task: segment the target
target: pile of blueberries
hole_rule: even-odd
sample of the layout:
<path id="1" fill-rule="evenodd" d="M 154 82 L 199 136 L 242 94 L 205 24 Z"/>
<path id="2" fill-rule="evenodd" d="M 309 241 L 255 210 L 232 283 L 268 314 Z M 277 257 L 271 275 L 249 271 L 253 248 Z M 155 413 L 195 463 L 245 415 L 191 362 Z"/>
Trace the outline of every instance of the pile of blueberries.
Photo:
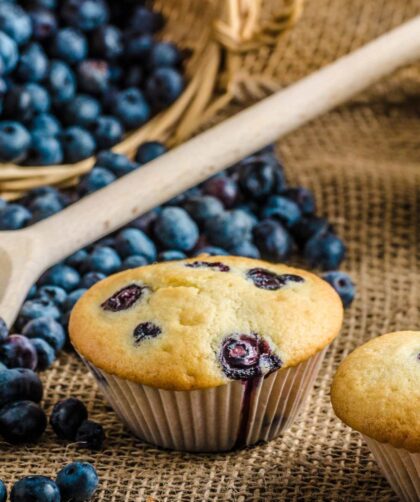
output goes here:
<path id="1" fill-rule="evenodd" d="M 90 463 L 84 462 L 74 462 L 67 465 L 60 470 L 57 475 L 55 481 L 45 476 L 37 475 L 27 476 L 21 479 L 14 484 L 10 493 L 10 502 L 28 502 L 32 501 L 43 502 L 80 502 L 89 500 L 94 494 L 99 484 L 99 479 L 95 469 Z M 7 498 L 7 490 L 5 485 L 0 479 L 0 502 L 6 502 Z"/>
<path id="2" fill-rule="evenodd" d="M 4 440 L 11 444 L 21 444 L 37 442 L 46 430 L 47 424 L 47 415 L 40 405 L 43 395 L 43 385 L 38 375 L 32 370 L 24 367 L 8 368 L 3 365 L 0 369 L 0 434 Z M 70 398 L 59 401 L 54 405 L 50 418 L 50 425 L 58 438 L 76 443 L 80 447 L 92 450 L 101 450 L 105 439 L 105 434 L 101 425 L 92 420 L 88 420 L 88 413 L 84 404 L 76 398 Z"/>
<path id="3" fill-rule="evenodd" d="M 155 34 L 165 24 L 162 15 L 137 2 L 122 0 L 115 2 L 104 0 L 0 0 L 0 162 L 12 162 L 30 165 L 47 165 L 77 162 L 120 142 L 125 132 L 137 128 L 146 122 L 155 114 L 165 109 L 179 97 L 185 86 L 182 68 L 187 54 L 171 43 L 155 40 Z"/>
<path id="4" fill-rule="evenodd" d="M 133 221 L 128 226 L 84 249 L 78 251 L 61 263 L 49 269 L 31 289 L 14 326 L 16 334 L 8 336 L 3 333 L 0 343 L 0 360 L 9 368 L 20 367 L 43 371 L 50 366 L 66 343 L 68 319 L 73 306 L 89 287 L 113 273 L 159 261 L 175 260 L 206 253 L 212 255 L 234 255 L 265 259 L 274 262 L 285 262 L 297 254 L 304 258 L 309 266 L 327 271 L 322 275 L 339 293 L 346 308 L 351 304 L 356 290 L 348 274 L 337 270 L 345 255 L 345 245 L 325 218 L 317 216 L 314 195 L 306 188 L 288 186 L 281 166 L 271 146 L 230 168 Z M 18 204 L 0 202 L 0 229 L 17 229 L 53 214 L 84 195 L 96 191 L 165 152 L 165 147 L 156 141 L 142 144 L 137 153 L 139 164 L 111 151 L 103 151 L 97 157 L 96 165 L 75 190 L 66 193 L 51 187 L 36 189 Z"/>
<path id="5" fill-rule="evenodd" d="M 324 271 L 322 276 L 337 290 L 346 308 L 350 305 L 356 291 L 348 274 L 338 270 L 346 251 L 345 245 L 325 218 L 317 216 L 314 196 L 307 188 L 288 186 L 281 166 L 272 147 L 268 147 L 136 219 L 124 228 L 77 252 L 47 271 L 31 289 L 14 326 L 15 334 L 9 335 L 5 324 L 0 321 L 0 432 L 5 440 L 16 443 L 37 441 L 46 428 L 46 416 L 38 404 L 42 397 L 42 385 L 34 370 L 43 371 L 51 365 L 59 352 L 67 343 L 67 326 L 70 313 L 75 303 L 91 286 L 113 273 L 159 261 L 177 260 L 206 253 L 212 255 L 235 255 L 281 262 L 300 256 L 310 266 Z M 95 166 L 82 180 L 78 187 L 69 191 L 61 191 L 51 187 L 38 188 L 16 204 L 0 200 L 0 230 L 16 230 L 48 217 L 84 196 L 108 185 L 118 178 L 165 153 L 166 147 L 157 141 L 141 144 L 134 161 L 108 150 L 100 151 Z M 71 398 L 56 404 L 50 418 L 51 427 L 60 438 L 76 442 L 91 449 L 101 449 L 105 433 L 100 425 L 87 419 L 87 410 L 79 400 Z M 58 475 L 56 483 L 41 476 L 32 476 L 17 482 L 11 493 L 11 501 L 24 501 L 28 490 L 49 490 L 53 495 L 29 500 L 56 500 L 57 486 L 61 494 L 61 500 L 87 500 L 97 487 L 97 477 L 83 471 L 90 481 L 86 485 L 78 481 L 65 483 L 63 479 L 77 479 L 82 465 L 76 463 L 64 468 L 66 474 Z M 21 429 L 17 425 L 23 415 L 26 426 Z"/>

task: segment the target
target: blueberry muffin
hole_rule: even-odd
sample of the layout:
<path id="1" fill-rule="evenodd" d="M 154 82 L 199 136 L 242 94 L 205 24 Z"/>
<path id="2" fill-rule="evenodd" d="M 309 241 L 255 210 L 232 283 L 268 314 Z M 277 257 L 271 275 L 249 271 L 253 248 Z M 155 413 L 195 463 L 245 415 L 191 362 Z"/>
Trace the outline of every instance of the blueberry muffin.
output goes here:
<path id="1" fill-rule="evenodd" d="M 335 412 L 340 419 L 352 428 L 360 432 L 366 439 L 367 443 L 393 488 L 403 500 L 420 500 L 420 332 L 407 331 L 387 334 L 374 339 L 359 347 L 341 363 L 333 380 L 331 399 Z"/>
<path id="2" fill-rule="evenodd" d="M 110 277 L 93 286 L 76 304 L 70 319 L 70 334 L 73 345 L 96 377 L 106 396 L 119 414 L 137 435 L 155 444 L 171 448 L 208 451 L 226 449 L 274 437 L 288 425 L 311 387 L 326 346 L 336 337 L 341 327 L 343 312 L 340 298 L 325 281 L 306 271 L 246 258 L 201 256 L 192 259 L 162 263 L 125 271 Z"/>

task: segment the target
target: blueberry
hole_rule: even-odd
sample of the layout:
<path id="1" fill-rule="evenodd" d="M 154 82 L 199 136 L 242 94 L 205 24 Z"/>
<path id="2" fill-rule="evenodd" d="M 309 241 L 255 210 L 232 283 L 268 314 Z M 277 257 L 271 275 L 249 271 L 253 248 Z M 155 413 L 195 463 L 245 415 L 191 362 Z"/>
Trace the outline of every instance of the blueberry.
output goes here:
<path id="1" fill-rule="evenodd" d="M 155 324 L 151 322 L 144 322 L 137 325 L 133 333 L 134 340 L 134 344 L 137 345 L 141 342 L 146 339 L 151 339 L 155 338 L 161 334 L 162 332 L 161 328 Z"/>
<path id="2" fill-rule="evenodd" d="M 197 196 L 189 198 L 183 205 L 192 218 L 197 222 L 204 225 L 207 220 L 212 218 L 219 214 L 221 214 L 224 210 L 223 204 L 217 198 L 207 195 L 202 196 Z"/>
<path id="3" fill-rule="evenodd" d="M 195 261 L 193 262 L 187 263 L 185 266 L 189 268 L 198 269 L 202 268 L 222 272 L 228 272 L 230 271 L 230 267 L 220 262 Z"/>
<path id="4" fill-rule="evenodd" d="M 315 200 L 312 192 L 308 189 L 301 187 L 294 188 L 290 188 L 285 191 L 281 194 L 298 204 L 301 210 L 302 214 L 306 215 L 310 215 L 314 213 L 316 209 Z"/>
<path id="5" fill-rule="evenodd" d="M 55 137 L 34 132 L 31 134 L 31 146 L 28 153 L 27 163 L 33 165 L 40 166 L 44 166 L 61 164 L 63 160 L 63 152 L 60 141 Z M 59 211 L 63 208 L 62 205 L 56 207 L 55 200 L 49 196 L 43 196 L 41 205 L 42 205 L 34 216 L 36 222 Z"/>
<path id="6" fill-rule="evenodd" d="M 87 261 L 87 265 L 91 271 L 101 272 L 107 275 L 111 274 L 115 272 L 120 268 L 121 264 L 121 260 L 117 252 L 113 248 L 105 246 L 97 246 L 93 251 L 89 257 Z"/>
<path id="7" fill-rule="evenodd" d="M 126 228 L 118 233 L 115 242 L 115 246 L 119 254 L 123 257 L 135 255 L 143 256 L 149 263 L 156 260 L 156 248 L 152 240 L 144 233 L 140 230 L 133 228 Z"/>
<path id="8" fill-rule="evenodd" d="M 229 253 L 224 249 L 220 247 L 216 246 L 205 246 L 199 248 L 194 252 L 193 256 L 199 256 L 203 254 L 207 254 L 211 256 L 220 256 L 229 255 Z"/>
<path id="9" fill-rule="evenodd" d="M 96 165 L 110 170 L 118 177 L 126 174 L 135 170 L 138 166 L 137 164 L 129 159 L 125 156 L 121 154 L 115 153 L 109 150 L 106 150 L 99 153 L 96 160 Z"/>
<path id="10" fill-rule="evenodd" d="M 345 256 L 346 249 L 342 240 L 331 232 L 323 232 L 315 235 L 315 236 L 308 240 L 304 248 L 304 256 L 311 267 L 318 267 L 324 270 L 333 270 L 338 268 Z"/>
<path id="11" fill-rule="evenodd" d="M 80 426 L 77 431 L 75 439 L 79 446 L 87 448 L 93 450 L 99 450 L 103 448 L 103 444 L 105 439 L 105 434 L 102 426 L 94 421 L 89 420 L 85 420 Z"/>
<path id="12" fill-rule="evenodd" d="M 0 372 L 0 406 L 2 407 L 6 404 L 11 402 L 29 400 L 36 402 L 40 402 L 43 395 L 43 388 L 42 383 L 38 376 L 33 370 L 20 368 L 18 369 L 12 369 Z"/>
<path id="13" fill-rule="evenodd" d="M 75 96 L 76 90 L 76 81 L 74 73 L 66 63 L 54 59 L 50 64 L 48 73 L 46 79 L 46 86 L 50 93 L 53 103 L 58 106 L 71 100 Z"/>
<path id="14" fill-rule="evenodd" d="M 83 91 L 94 94 L 102 94 L 107 90 L 110 82 L 110 71 L 108 63 L 102 60 L 87 60 L 80 63 L 77 70 L 79 86 Z"/>
<path id="15" fill-rule="evenodd" d="M 23 122 L 29 122 L 35 113 L 30 92 L 22 86 L 12 86 L 6 94 L 3 104 L 3 117 Z"/>
<path id="16" fill-rule="evenodd" d="M 247 213 L 238 209 L 235 209 L 223 212 L 208 220 L 206 226 L 206 233 L 209 239 L 212 244 L 226 248 L 231 248 L 250 238 L 253 225 L 253 222 Z"/>
<path id="17" fill-rule="evenodd" d="M 60 491 L 62 501 L 82 502 L 91 498 L 98 487 L 99 479 L 93 466 L 88 463 L 76 462 L 69 464 L 59 471 L 56 481 Z"/>
<path id="18" fill-rule="evenodd" d="M 82 276 L 81 284 L 82 288 L 88 289 L 101 280 L 105 279 L 106 275 L 100 272 L 89 272 Z"/>
<path id="19" fill-rule="evenodd" d="M 148 58 L 153 45 L 153 38 L 149 35 L 140 33 L 135 31 L 136 32 L 128 33 L 125 42 L 125 53 L 126 57 L 134 61 L 145 62 Z"/>
<path id="20" fill-rule="evenodd" d="M 41 7 L 43 6 L 39 6 L 30 9 L 28 13 L 31 19 L 33 31 L 33 38 L 40 41 L 45 40 L 49 38 L 54 35 L 57 30 L 57 20 L 53 12 L 46 8 Z"/>
<path id="21" fill-rule="evenodd" d="M 64 311 L 67 312 L 71 311 L 77 302 L 83 295 L 87 290 L 86 288 L 80 288 L 75 290 L 70 293 L 69 294 L 64 304 Z"/>
<path id="22" fill-rule="evenodd" d="M 13 487 L 10 495 L 11 499 L 11 502 L 60 502 L 60 493 L 57 485 L 54 481 L 47 477 L 38 475 L 33 476 L 27 476 L 17 481 Z"/>
<path id="23" fill-rule="evenodd" d="M 279 357 L 274 354 L 268 344 L 256 334 L 235 334 L 228 337 L 223 341 L 219 354 L 219 360 L 223 370 L 227 378 L 245 380 L 262 375 L 266 375 L 281 367 L 282 363 Z"/>
<path id="24" fill-rule="evenodd" d="M 8 370 L 7 366 L 4 363 L 0 362 L 0 372 L 2 372 Z"/>
<path id="25" fill-rule="evenodd" d="M 35 349 L 37 354 L 37 368 L 36 366 L 37 371 L 43 371 L 47 369 L 52 365 L 56 358 L 56 353 L 52 346 L 50 345 L 44 340 L 40 338 L 35 338 L 30 340 Z"/>
<path id="26" fill-rule="evenodd" d="M 116 27 L 111 25 L 101 26 L 101 27 L 94 31 L 91 37 L 91 49 L 93 54 L 97 57 L 110 61 L 119 58 L 124 53 L 124 46 L 121 31 Z"/>
<path id="27" fill-rule="evenodd" d="M 59 401 L 54 406 L 50 418 L 50 423 L 54 431 L 59 438 L 73 441 L 76 437 L 77 430 L 88 417 L 88 413 L 86 407 L 79 399 L 73 398 L 70 398 Z"/>
<path id="28" fill-rule="evenodd" d="M 91 193 L 104 187 L 115 181 L 116 177 L 112 172 L 107 169 L 99 167 L 94 167 L 84 178 L 80 184 L 79 189 L 84 193 Z"/>
<path id="29" fill-rule="evenodd" d="M 24 159 L 29 149 L 31 140 L 29 133 L 26 128 L 17 122 L 11 121 L 0 122 L 0 161 L 5 162 L 18 162 Z"/>
<path id="30" fill-rule="evenodd" d="M 26 43 L 29 39 L 32 33 L 32 27 L 30 18 L 27 14 L 19 5 L 6 2 L 2 2 L 0 5 L 0 30 L 6 33 L 10 37 L 19 45 Z"/>
<path id="31" fill-rule="evenodd" d="M 41 195 L 35 198 L 29 203 L 29 208 L 36 218 L 39 219 L 45 218 L 62 210 L 63 209 L 63 205 L 61 201 L 57 195 L 50 193 L 51 194 Z"/>
<path id="32" fill-rule="evenodd" d="M 31 43 L 21 52 L 16 73 L 20 80 L 27 82 L 37 82 L 42 80 L 46 77 L 48 69 L 48 59 L 42 47 L 37 43 Z"/>
<path id="33" fill-rule="evenodd" d="M 17 230 L 24 227 L 30 220 L 32 216 L 30 212 L 24 207 L 18 204 L 9 204 L 2 210 L 0 210 L 0 230 Z"/>
<path id="34" fill-rule="evenodd" d="M 78 30 L 71 28 L 62 28 L 57 33 L 51 43 L 51 50 L 54 56 L 69 64 L 74 64 L 84 60 L 87 56 L 88 52 L 88 45 L 85 36 Z"/>
<path id="35" fill-rule="evenodd" d="M 64 21 L 69 25 L 80 29 L 83 31 L 91 31 L 106 23 L 108 19 L 109 15 L 107 4 L 102 0 L 65 0 L 61 8 L 61 15 Z"/>
<path id="36" fill-rule="evenodd" d="M 61 287 L 67 291 L 70 291 L 74 289 L 79 285 L 80 281 L 80 276 L 78 272 L 73 268 L 67 265 L 63 264 L 58 264 L 49 269 L 41 278 L 41 283 L 44 284 L 52 285 Z"/>
<path id="37" fill-rule="evenodd" d="M 140 145 L 137 151 L 135 158 L 136 161 L 141 164 L 145 164 L 151 161 L 164 154 L 167 150 L 164 144 L 160 142 L 156 141 L 149 141 Z"/>
<path id="38" fill-rule="evenodd" d="M 181 94 L 184 89 L 184 78 L 176 69 L 161 67 L 154 71 L 147 80 L 145 87 L 147 99 L 151 104 L 153 109 L 158 111 L 164 109 L 174 102 Z"/>
<path id="39" fill-rule="evenodd" d="M 31 107 L 34 114 L 43 114 L 49 111 L 51 105 L 49 95 L 46 89 L 38 84 L 34 83 L 30 83 L 23 86 L 24 89 L 29 93 L 31 100 Z"/>
<path id="40" fill-rule="evenodd" d="M 153 46 L 150 52 L 148 60 L 149 65 L 154 68 L 165 67 L 175 67 L 180 64 L 182 60 L 182 56 L 180 51 L 173 43 L 167 42 L 156 42 Z"/>
<path id="41" fill-rule="evenodd" d="M 350 276 L 344 272 L 338 271 L 331 271 L 326 273 L 321 277 L 325 280 L 334 288 L 339 295 L 342 301 L 345 308 L 349 307 L 353 301 L 355 294 L 355 286 Z"/>
<path id="42" fill-rule="evenodd" d="M 290 283 L 299 283 L 304 282 L 304 279 L 300 276 L 292 274 L 280 274 L 280 275 L 263 268 L 251 268 L 247 273 L 247 278 L 251 280 L 256 287 L 261 289 L 268 290 L 272 291 L 280 289 Z"/>
<path id="43" fill-rule="evenodd" d="M 196 224 L 184 209 L 177 207 L 165 207 L 158 216 L 154 226 L 155 235 L 159 242 L 166 248 L 183 251 L 189 251 L 196 245 L 199 235 L 199 231 Z"/>
<path id="44" fill-rule="evenodd" d="M 72 267 L 77 268 L 81 266 L 85 261 L 88 256 L 88 252 L 84 249 L 82 249 L 74 253 L 66 259 L 66 264 Z"/>
<path id="45" fill-rule="evenodd" d="M 93 155 L 96 149 L 96 144 L 94 139 L 88 131 L 78 126 L 74 126 L 66 129 L 63 133 L 61 138 L 65 158 L 67 162 L 74 163 L 89 157 Z"/>
<path id="46" fill-rule="evenodd" d="M 19 55 L 18 48 L 16 42 L 0 29 L 0 73 L 8 74 L 15 68 L 18 63 Z"/>
<path id="47" fill-rule="evenodd" d="M 285 197 L 277 195 L 271 195 L 268 199 L 261 212 L 262 218 L 272 218 L 278 220 L 289 228 L 298 223 L 302 217 L 301 211 L 297 203 Z"/>
<path id="48" fill-rule="evenodd" d="M 204 193 L 212 196 L 220 200 L 226 208 L 231 208 L 235 203 L 238 197 L 238 187 L 236 182 L 232 179 L 223 175 L 214 177 L 204 183 L 203 188 Z"/>
<path id="49" fill-rule="evenodd" d="M 63 119 L 69 124 L 83 127 L 87 127 L 95 123 L 101 112 L 101 105 L 98 100 L 89 95 L 79 94 L 66 104 L 64 110 Z"/>
<path id="50" fill-rule="evenodd" d="M 3 211 L 1 210 L 5 209 L 8 204 L 4 199 L 0 197 L 0 211 Z"/>
<path id="51" fill-rule="evenodd" d="M 9 331 L 8 327 L 6 323 L 2 317 L 0 317 L 0 343 L 4 341 L 8 337 L 9 333 Z"/>
<path id="52" fill-rule="evenodd" d="M 129 24 L 131 28 L 137 32 L 142 33 L 154 33 L 162 28 L 164 24 L 164 20 L 162 14 L 153 11 L 143 6 L 138 6 L 133 12 L 129 19 Z"/>
<path id="53" fill-rule="evenodd" d="M 34 117 L 30 124 L 31 134 L 36 133 L 45 136 L 58 136 L 61 132 L 62 128 L 60 123 L 55 116 L 46 113 L 44 114 L 40 114 Z"/>
<path id="54" fill-rule="evenodd" d="M 34 370 L 37 366 L 38 363 L 36 350 L 27 337 L 21 335 L 15 334 L 9 336 L 0 346 L 0 359 L 8 368 L 26 368 Z"/>
<path id="55" fill-rule="evenodd" d="M 47 424 L 47 420 L 44 412 L 39 405 L 31 401 L 18 401 L 4 406 L 0 411 L 0 433 L 6 441 L 13 444 L 26 443 L 34 443 L 42 436 Z"/>
<path id="56" fill-rule="evenodd" d="M 308 216 L 301 219 L 297 224 L 292 227 L 291 231 L 295 239 L 299 246 L 303 246 L 309 239 L 317 234 L 327 232 L 325 231 L 331 230 L 331 226 L 328 221 L 324 218 L 315 216 Z"/>
<path id="57" fill-rule="evenodd" d="M 138 127 L 146 122 L 150 117 L 150 108 L 142 92 L 136 88 L 129 88 L 119 92 L 116 97 L 112 107 L 112 112 L 127 128 L 132 129 Z"/>
<path id="58" fill-rule="evenodd" d="M 48 317 L 54 319 L 59 319 L 60 315 L 60 312 L 56 305 L 51 301 L 44 297 L 40 298 L 36 298 L 32 300 L 25 301 L 21 309 L 19 316 L 19 320 L 23 323 L 35 319 L 42 317 Z"/>
<path id="59" fill-rule="evenodd" d="M 7 489 L 3 481 L 1 479 L 0 482 L 0 502 L 6 502 L 7 498 Z"/>
<path id="60" fill-rule="evenodd" d="M 253 230 L 254 241 L 262 256 L 270 261 L 279 262 L 283 261 L 289 257 L 293 247 L 293 241 L 286 229 L 279 223 L 270 219 L 265 219 L 258 223 Z"/>
<path id="61" fill-rule="evenodd" d="M 256 200 L 261 200 L 273 193 L 277 193 L 284 188 L 285 184 L 283 171 L 275 158 L 268 159 L 260 156 L 252 156 L 240 163 L 239 178 L 239 183 L 242 190 L 245 194 Z"/>
<path id="62" fill-rule="evenodd" d="M 146 287 L 139 286 L 135 284 L 130 285 L 125 287 L 115 293 L 109 298 L 104 302 L 102 303 L 101 307 L 107 311 L 116 312 L 128 309 L 136 303 L 147 289 Z"/>
<path id="63" fill-rule="evenodd" d="M 235 256 L 240 256 L 258 259 L 261 257 L 260 253 L 258 249 L 252 242 L 248 240 L 244 240 L 244 241 L 235 246 L 230 248 L 231 254 Z"/>
<path id="64" fill-rule="evenodd" d="M 98 148 L 103 149 L 110 148 L 115 145 L 119 143 L 123 138 L 124 133 L 124 129 L 120 121 L 116 118 L 112 116 L 100 116 L 94 123 L 92 127 L 92 132 L 96 141 Z"/>
<path id="65" fill-rule="evenodd" d="M 170 261 L 179 260 L 187 258 L 186 254 L 180 251 L 176 250 L 165 250 L 167 251 L 162 251 L 158 256 L 157 261 Z"/>
<path id="66" fill-rule="evenodd" d="M 120 268 L 120 271 L 136 268 L 147 265 L 149 263 L 147 259 L 142 256 L 136 255 L 134 256 L 130 256 L 124 259 Z"/>
<path id="67" fill-rule="evenodd" d="M 137 228 L 150 235 L 152 232 L 152 228 L 156 220 L 158 215 L 161 211 L 159 207 L 159 209 L 155 209 L 148 212 L 137 218 L 130 223 L 131 227 Z"/>

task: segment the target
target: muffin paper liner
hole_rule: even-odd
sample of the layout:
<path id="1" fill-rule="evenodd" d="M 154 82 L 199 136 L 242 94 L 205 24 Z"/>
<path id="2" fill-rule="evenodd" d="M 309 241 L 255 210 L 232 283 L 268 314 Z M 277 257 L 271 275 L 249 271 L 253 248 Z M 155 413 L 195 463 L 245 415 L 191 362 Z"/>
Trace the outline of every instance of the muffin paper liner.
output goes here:
<path id="1" fill-rule="evenodd" d="M 388 481 L 400 499 L 409 502 L 416 502 L 420 501 L 420 453 L 411 453 L 404 449 L 396 448 L 389 444 L 385 444 L 377 441 L 367 436 L 363 436 L 378 464 Z"/>
<path id="2" fill-rule="evenodd" d="M 132 382 L 104 372 L 82 357 L 84 362 L 93 374 L 106 398 L 121 419 L 134 434 L 145 441 L 161 447 L 178 450 L 200 452 L 223 451 L 254 444 L 259 441 L 267 441 L 276 437 L 290 426 L 312 388 L 325 354 L 325 349 L 294 368 L 280 369 L 266 377 L 245 381 L 234 381 L 222 386 L 202 390 L 182 391 L 164 390 Z"/>

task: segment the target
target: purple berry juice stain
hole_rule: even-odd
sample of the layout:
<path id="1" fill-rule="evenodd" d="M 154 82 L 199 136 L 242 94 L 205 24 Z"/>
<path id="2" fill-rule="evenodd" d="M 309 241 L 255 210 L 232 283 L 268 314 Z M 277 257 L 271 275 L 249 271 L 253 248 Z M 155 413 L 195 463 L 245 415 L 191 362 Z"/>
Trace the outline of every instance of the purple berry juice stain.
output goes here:
<path id="1" fill-rule="evenodd" d="M 265 377 L 281 367 L 282 363 L 281 359 L 273 353 L 268 343 L 256 334 L 252 333 L 250 334 L 234 334 L 228 337 L 223 342 L 219 354 L 219 360 L 226 376 L 234 380 L 241 380 L 244 388 L 240 422 L 237 439 L 234 447 L 242 447 L 246 445 L 246 440 L 248 431 L 252 398 L 255 390 L 262 382 Z"/>

